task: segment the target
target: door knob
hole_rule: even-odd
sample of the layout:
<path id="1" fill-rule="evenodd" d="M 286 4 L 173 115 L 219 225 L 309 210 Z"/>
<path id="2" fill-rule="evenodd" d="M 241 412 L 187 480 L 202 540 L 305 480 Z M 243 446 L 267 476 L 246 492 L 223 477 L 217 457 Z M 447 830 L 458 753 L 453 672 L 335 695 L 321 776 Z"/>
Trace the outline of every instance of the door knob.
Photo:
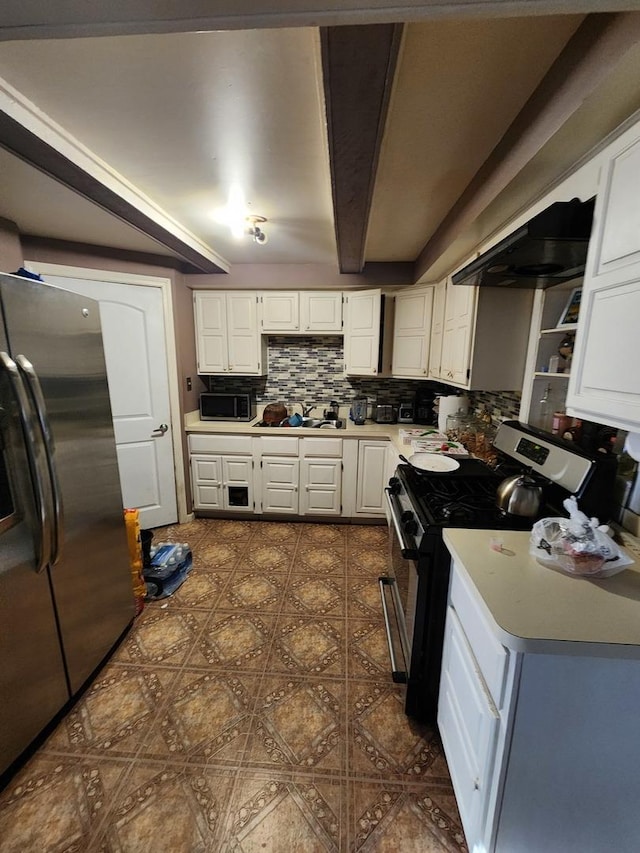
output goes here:
<path id="1" fill-rule="evenodd" d="M 160 426 L 152 432 L 152 437 L 165 435 L 164 434 L 168 431 L 169 428 L 167 424 L 163 423 Z"/>

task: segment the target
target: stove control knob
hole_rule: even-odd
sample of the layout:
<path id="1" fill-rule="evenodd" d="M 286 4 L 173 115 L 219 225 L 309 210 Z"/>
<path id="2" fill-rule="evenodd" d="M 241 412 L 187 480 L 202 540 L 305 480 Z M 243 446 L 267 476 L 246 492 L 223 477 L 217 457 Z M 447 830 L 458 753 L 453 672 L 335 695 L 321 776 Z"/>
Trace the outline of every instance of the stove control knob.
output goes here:
<path id="1" fill-rule="evenodd" d="M 414 516 L 414 513 L 408 510 L 401 513 L 401 520 L 403 529 L 407 534 L 413 535 L 417 532 L 418 526 Z"/>
<path id="2" fill-rule="evenodd" d="M 394 495 L 399 493 L 401 488 L 399 479 L 396 477 L 391 477 L 389 481 L 388 489 L 389 493 Z"/>

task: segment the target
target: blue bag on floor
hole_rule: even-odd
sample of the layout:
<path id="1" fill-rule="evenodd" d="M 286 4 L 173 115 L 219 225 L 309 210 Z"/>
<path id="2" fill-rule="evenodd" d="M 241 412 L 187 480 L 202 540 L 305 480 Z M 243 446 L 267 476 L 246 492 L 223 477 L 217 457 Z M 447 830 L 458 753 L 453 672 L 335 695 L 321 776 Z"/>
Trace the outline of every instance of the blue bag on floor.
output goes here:
<path id="1" fill-rule="evenodd" d="M 167 597 L 177 590 L 186 579 L 192 567 L 192 552 L 187 543 L 158 543 L 158 545 L 151 548 L 151 564 L 143 568 L 143 575 L 147 589 L 146 597 L 149 601 Z"/>

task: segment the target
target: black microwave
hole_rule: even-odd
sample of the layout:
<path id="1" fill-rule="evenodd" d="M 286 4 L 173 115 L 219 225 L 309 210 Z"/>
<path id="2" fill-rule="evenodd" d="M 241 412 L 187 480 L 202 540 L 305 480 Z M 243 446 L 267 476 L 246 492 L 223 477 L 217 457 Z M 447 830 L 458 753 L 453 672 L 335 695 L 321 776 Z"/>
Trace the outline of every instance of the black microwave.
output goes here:
<path id="1" fill-rule="evenodd" d="M 256 414 L 256 405 L 250 394 L 217 393 L 205 392 L 200 395 L 200 420 L 247 421 L 252 420 Z"/>

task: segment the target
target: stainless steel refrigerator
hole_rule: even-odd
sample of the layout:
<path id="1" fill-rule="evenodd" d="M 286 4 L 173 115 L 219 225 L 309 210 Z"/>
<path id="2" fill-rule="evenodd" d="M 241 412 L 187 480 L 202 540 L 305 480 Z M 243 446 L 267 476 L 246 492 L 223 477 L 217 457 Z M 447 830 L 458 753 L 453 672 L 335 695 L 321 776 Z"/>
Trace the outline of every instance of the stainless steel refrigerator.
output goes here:
<path id="1" fill-rule="evenodd" d="M 89 677 L 133 619 L 134 605 L 115 444 L 107 382 L 98 303 L 51 285 L 12 275 L 0 275 L 0 773 L 6 770 Z"/>

